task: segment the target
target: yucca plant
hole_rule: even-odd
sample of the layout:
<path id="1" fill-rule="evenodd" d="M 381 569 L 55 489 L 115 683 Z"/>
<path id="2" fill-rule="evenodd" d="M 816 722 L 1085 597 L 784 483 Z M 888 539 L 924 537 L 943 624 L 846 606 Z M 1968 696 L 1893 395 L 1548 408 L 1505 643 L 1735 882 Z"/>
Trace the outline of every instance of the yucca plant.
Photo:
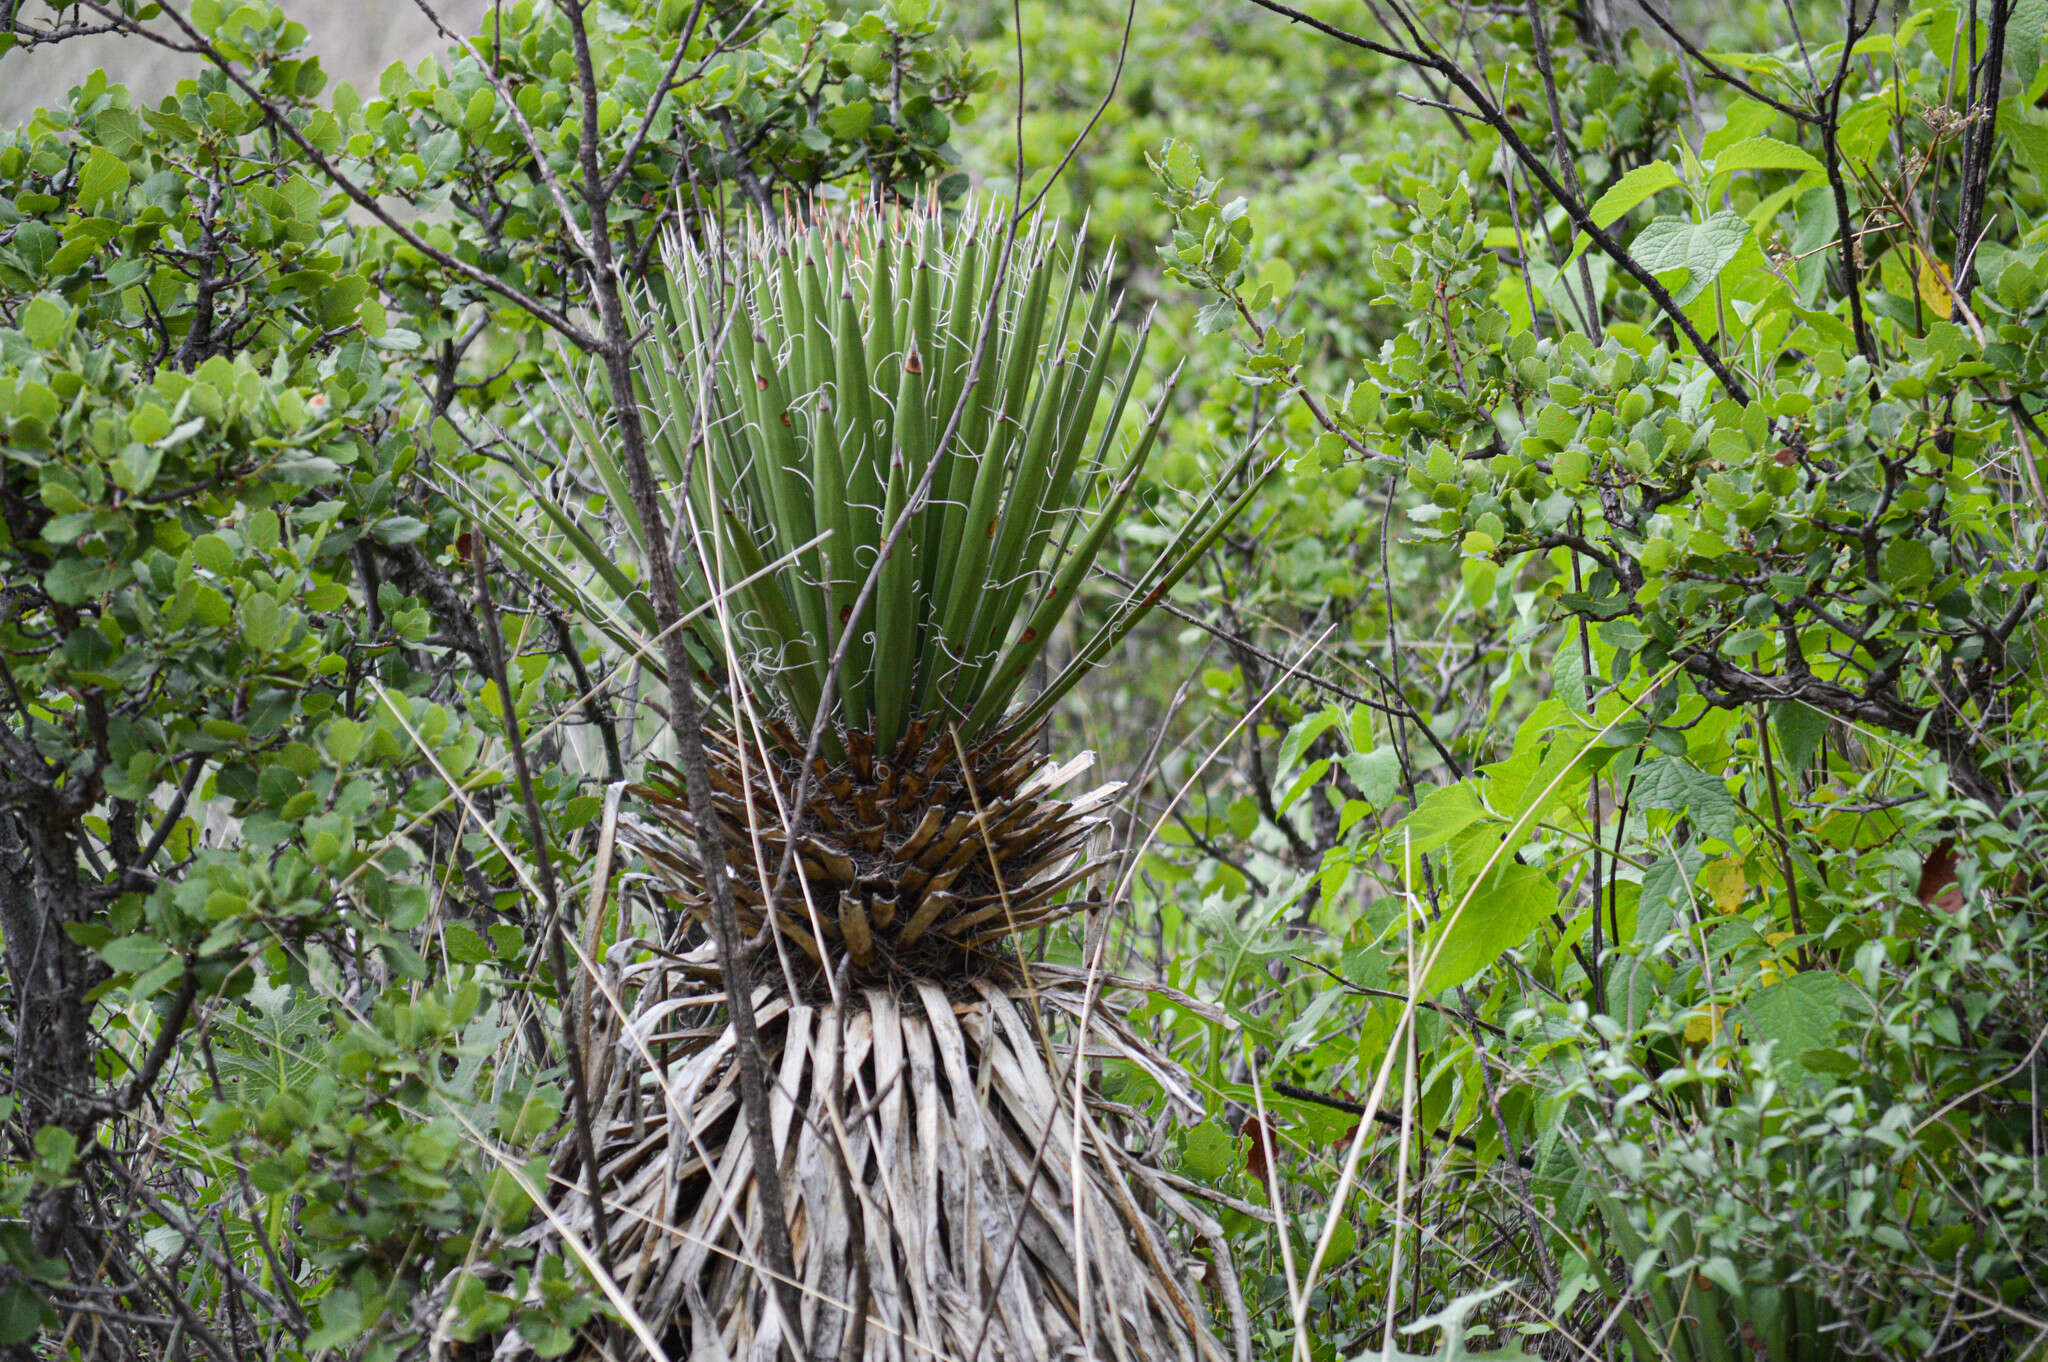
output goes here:
<path id="1" fill-rule="evenodd" d="M 1136 1064 L 1185 1112 L 1201 1109 L 1083 970 L 1029 960 L 1018 938 L 1079 911 L 1089 848 L 1118 786 L 1058 797 L 1092 759 L 1044 760 L 1042 727 L 1054 706 L 1190 567 L 1258 486 L 1249 449 L 1212 492 L 1178 509 L 1177 528 L 1056 667 L 1037 667 L 1104 547 L 1127 517 L 1171 389 L 1139 401 L 1146 328 L 1124 326 L 1115 293 L 1047 223 L 1015 230 L 1000 206 L 949 223 L 937 211 L 863 212 L 752 226 L 738 237 L 669 243 L 664 286 L 638 301 L 645 407 L 684 546 L 696 653 L 727 696 L 709 745 L 717 824 L 743 927 L 780 954 L 756 998 L 808 1349 L 813 1357 L 1198 1358 L 1227 1355 L 1211 1334 L 1175 1222 L 1205 1240 L 1243 1352 L 1249 1343 L 1221 1231 L 1125 1139 L 1124 1114 L 1074 1081 L 1074 1064 Z M 716 954 L 688 931 L 614 948 L 588 1047 L 611 1262 L 639 1319 L 588 1341 L 630 1353 L 652 1336 L 687 1357 L 771 1358 L 784 1343 L 760 1257 L 761 1217 Z M 548 494 L 536 469 L 529 488 L 545 533 L 474 496 L 472 509 L 502 549 L 627 647 L 651 630 L 632 561 L 603 551 L 605 528 Z M 693 922 L 709 914 L 698 827 L 678 782 L 652 778 L 621 838 Z M 599 415 L 565 394 L 582 461 L 633 539 L 638 532 Z M 544 1240 L 594 1223 L 573 1147 L 560 1158 Z"/>

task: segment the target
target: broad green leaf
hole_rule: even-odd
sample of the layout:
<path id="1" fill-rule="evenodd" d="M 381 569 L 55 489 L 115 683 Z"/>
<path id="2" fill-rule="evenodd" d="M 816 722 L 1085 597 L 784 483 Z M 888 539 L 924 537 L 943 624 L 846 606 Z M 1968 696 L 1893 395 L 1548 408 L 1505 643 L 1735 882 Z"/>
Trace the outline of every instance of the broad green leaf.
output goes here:
<path id="1" fill-rule="evenodd" d="M 2019 98 L 2001 101 L 1997 121 L 1998 129 L 2012 147 L 2016 156 L 2043 186 L 2048 186 L 2048 121 L 2044 121 Z"/>
<path id="2" fill-rule="evenodd" d="M 47 1177 L 60 1178 L 67 1174 L 75 1163 L 78 1155 L 78 1142 L 76 1136 L 63 1127 L 51 1125 L 39 1129 L 33 1141 L 41 1171 Z"/>
<path id="3" fill-rule="evenodd" d="M 849 141 L 863 137 L 873 121 L 873 104 L 867 100 L 857 100 L 827 111 L 823 116 L 823 120 L 834 136 L 842 140 Z"/>
<path id="4" fill-rule="evenodd" d="M 450 923 L 443 933 L 444 944 L 450 959 L 458 963 L 473 965 L 487 963 L 496 958 L 489 943 L 474 929 L 462 923 Z"/>
<path id="5" fill-rule="evenodd" d="M 1706 858 L 1689 845 L 1656 862 L 1644 874 L 1640 892 L 1631 952 L 1618 958 L 1609 992 L 1609 1004 L 1630 1028 L 1642 1023 L 1658 993 L 1654 966 L 1656 944 L 1689 918 L 1691 886 Z"/>
<path id="6" fill-rule="evenodd" d="M 1809 1052 L 1827 1048 L 1844 1014 L 1847 985 L 1841 976 L 1823 970 L 1792 975 L 1749 996 L 1744 1003 L 1751 1039 L 1776 1042 L 1775 1056 L 1779 1061 L 1802 1062 Z"/>
<path id="7" fill-rule="evenodd" d="M 1713 172 L 1716 177 L 1740 170 L 1783 170 L 1816 171 L 1824 168 L 1819 160 L 1800 147 L 1774 138 L 1761 136 L 1749 138 L 1726 147 L 1713 161 Z"/>
<path id="8" fill-rule="evenodd" d="M 1732 844 L 1737 809 L 1722 780 L 1677 757 L 1664 756 L 1644 764 L 1636 770 L 1633 802 L 1638 808 L 1675 811 L 1686 815 L 1698 832 Z"/>
<path id="9" fill-rule="evenodd" d="M 1385 834 L 1385 843 L 1389 857 L 1398 857 L 1404 848 L 1418 854 L 1443 846 L 1467 828 L 1487 817 L 1472 788 L 1462 782 L 1436 789 L 1426 796 L 1410 814 Z"/>
<path id="10" fill-rule="evenodd" d="M 1725 148 L 1759 134 L 1779 116 L 1776 111 L 1756 100 L 1741 97 L 1733 101 L 1725 111 L 1722 126 L 1706 134 L 1702 142 L 1701 153 L 1710 159 L 1717 158 Z"/>
<path id="11" fill-rule="evenodd" d="M 18 1282 L 0 1291 L 0 1347 L 26 1344 L 35 1338 L 43 1326 L 47 1309 L 31 1287 Z M 55 1313 L 48 1313 L 49 1322 L 55 1323 Z"/>
<path id="12" fill-rule="evenodd" d="M 1319 759 L 1306 766 L 1289 786 L 1277 805 L 1277 811 L 1284 814 L 1326 775 L 1331 765 L 1330 759 Z"/>
<path id="13" fill-rule="evenodd" d="M 1585 668 L 1581 652 L 1575 641 L 1568 636 L 1566 641 L 1556 652 L 1552 663 L 1553 694 L 1576 713 L 1586 713 L 1588 703 Z"/>
<path id="14" fill-rule="evenodd" d="M 1803 771 L 1811 760 L 1830 724 L 1828 716 L 1796 701 L 1781 701 L 1772 704 L 1771 713 L 1783 762 L 1793 772 Z"/>
<path id="15" fill-rule="evenodd" d="M 71 313 L 62 303 L 48 296 L 37 296 L 22 309 L 17 325 L 30 342 L 38 347 L 51 348 L 60 340 L 71 318 Z"/>
<path id="16" fill-rule="evenodd" d="M 1423 961 L 1434 956 L 1423 992 L 1433 995 L 1467 981 L 1500 958 L 1506 951 L 1522 944 L 1558 907 L 1557 887 L 1540 867 L 1508 865 L 1493 873 L 1478 890 L 1471 903 L 1451 920 L 1448 933 L 1433 933 L 1421 950 Z"/>
<path id="17" fill-rule="evenodd" d="M 1674 215 L 1654 220 L 1638 234 L 1628 249 L 1638 262 L 1655 275 L 1684 270 L 1687 278 L 1674 289 L 1674 300 L 1683 307 L 1699 297 L 1718 277 L 1751 234 L 1749 224 L 1736 214 L 1723 212 L 1698 223 Z"/>
<path id="18" fill-rule="evenodd" d="M 2044 47 L 2048 47 L 2048 0 L 2015 0 L 2009 15 L 2006 41 L 2022 90 L 2030 90 L 2043 64 Z"/>
<path id="19" fill-rule="evenodd" d="M 1332 706 L 1291 726 L 1282 743 L 1278 754 L 1276 774 L 1283 779 L 1299 760 L 1306 747 L 1322 734 L 1343 723 L 1345 715 Z"/>
<path id="20" fill-rule="evenodd" d="M 1597 749 L 1587 747 L 1583 734 L 1563 729 L 1548 740 L 1525 741 L 1507 760 L 1484 767 L 1486 803 L 1497 816 L 1512 820 L 1524 838 L 1548 811 L 1583 794 L 1591 765 L 1587 760 Z M 1576 656 L 1576 646 L 1569 649 Z"/>
<path id="21" fill-rule="evenodd" d="M 79 172 L 75 204 L 83 213 L 97 210 L 108 200 L 125 191 L 130 181 L 130 173 L 126 162 L 106 148 L 96 148 L 87 158 Z"/>
<path id="22" fill-rule="evenodd" d="M 1225 1176 L 1234 1164 L 1234 1140 L 1219 1121 L 1208 1121 L 1189 1130 L 1182 1147 L 1182 1164 L 1188 1173 L 1200 1180 L 1214 1182 Z"/>
<path id="23" fill-rule="evenodd" d="M 1600 196 L 1588 213 L 1596 225 L 1605 228 L 1659 191 L 1680 186 L 1682 182 L 1674 168 L 1664 161 L 1656 161 L 1632 169 Z"/>
<path id="24" fill-rule="evenodd" d="M 1401 774 L 1398 752 L 1390 746 L 1381 746 L 1368 753 L 1349 755 L 1343 759 L 1342 766 L 1364 800 L 1376 808 L 1383 808 L 1392 802 L 1398 790 Z"/>
<path id="25" fill-rule="evenodd" d="M 86 558 L 67 557 L 59 560 L 44 576 L 45 588 L 53 599 L 64 604 L 82 604 L 97 597 L 114 585 L 115 569 L 103 560 Z"/>

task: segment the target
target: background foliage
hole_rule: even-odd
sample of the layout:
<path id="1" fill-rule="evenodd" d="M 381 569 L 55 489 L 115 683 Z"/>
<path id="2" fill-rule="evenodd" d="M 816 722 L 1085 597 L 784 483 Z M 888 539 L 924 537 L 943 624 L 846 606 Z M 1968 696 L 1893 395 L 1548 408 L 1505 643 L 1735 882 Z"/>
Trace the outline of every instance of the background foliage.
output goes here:
<path id="1" fill-rule="evenodd" d="M 1238 495 L 1249 446 L 1285 459 L 1216 549 L 1061 712 L 1057 750 L 1095 746 L 1134 792 L 1109 860 L 1134 886 L 1107 916 L 1113 967 L 1212 1003 L 1232 1025 L 1159 995 L 1139 1013 L 1197 1083 L 1210 1119 L 1175 1128 L 1150 1078 L 1109 1064 L 1102 1080 L 1169 1139 L 1239 1246 L 1259 1356 L 2028 1357 L 2048 1340 L 2040 830 L 2043 312 L 2048 292 L 2048 10 L 2034 0 L 1632 9 L 1424 4 L 1287 12 L 1275 3 L 704 6 L 607 0 L 582 14 L 519 0 L 444 55 L 332 85 L 298 24 L 270 4 L 10 9 L 11 66 L 68 28 L 127 23 L 220 59 L 154 105 L 96 77 L 0 140 L 0 894 L 11 1049 L 0 1198 L 0 1345 L 24 1356 L 401 1357 L 519 1330 L 555 1351 L 603 1304 L 580 1264 L 522 1248 L 533 1180 L 572 1125 L 556 918 L 603 950 L 659 905 L 629 876 L 614 915 L 586 918 L 610 787 L 670 753 L 663 689 L 635 667 L 645 627 L 496 561 L 473 526 L 482 505 L 573 566 L 532 480 L 619 543 L 622 496 L 577 449 L 561 385 L 592 389 L 588 268 L 600 240 L 627 282 L 657 270 L 660 232 L 850 196 L 1032 195 L 1120 247 L 1127 309 L 1159 309 L 1151 367 L 1188 366 L 1105 572 L 1134 580 L 1206 490 Z M 508 715 L 533 753 L 533 819 L 510 776 Z"/>

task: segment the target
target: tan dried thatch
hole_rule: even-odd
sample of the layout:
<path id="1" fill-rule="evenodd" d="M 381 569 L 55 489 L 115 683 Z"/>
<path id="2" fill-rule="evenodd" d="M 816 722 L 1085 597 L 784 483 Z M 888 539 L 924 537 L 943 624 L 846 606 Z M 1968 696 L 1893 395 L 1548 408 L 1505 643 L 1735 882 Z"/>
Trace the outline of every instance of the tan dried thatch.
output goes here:
<path id="1" fill-rule="evenodd" d="M 1074 1123 L 1070 1085 L 1046 1063 L 1041 1023 L 1073 1036 L 1086 1012 L 1090 1057 L 1114 1056 L 1139 1065 L 1189 1113 L 1201 1111 L 1176 1074 L 1106 1008 L 1086 1004 L 1081 975 L 1040 965 L 1029 991 L 980 978 L 953 996 L 935 983 L 865 989 L 837 1004 L 793 1003 L 779 987 L 761 987 L 755 1001 L 774 1092 L 774 1123 L 812 1356 L 895 1360 L 1090 1356 L 1160 1362 L 1228 1357 L 1208 1331 L 1194 1263 L 1166 1226 L 1192 1231 L 1211 1253 L 1228 1253 L 1217 1225 L 1126 1144 L 1127 1113 L 1091 1094 L 1083 1105 L 1080 1240 L 1075 1239 Z M 598 1145 L 609 1215 L 611 1268 L 641 1317 L 677 1359 L 773 1359 L 779 1343 L 758 1244 L 759 1206 L 717 969 L 706 946 L 684 956 L 657 955 L 621 971 L 614 987 L 632 1002 L 626 1019 L 600 1027 L 593 1050 L 598 1092 Z M 571 1141 L 554 1173 L 559 1218 L 588 1237 L 593 1223 Z M 629 1331 L 612 1325 L 589 1338 L 585 1357 L 645 1355 Z"/>

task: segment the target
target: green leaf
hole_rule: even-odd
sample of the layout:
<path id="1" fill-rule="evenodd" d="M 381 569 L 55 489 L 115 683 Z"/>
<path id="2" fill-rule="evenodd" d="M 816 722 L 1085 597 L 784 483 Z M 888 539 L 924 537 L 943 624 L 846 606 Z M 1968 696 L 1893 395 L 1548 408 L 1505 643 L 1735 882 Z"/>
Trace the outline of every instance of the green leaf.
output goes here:
<path id="1" fill-rule="evenodd" d="M 1654 220 L 1639 233 L 1628 248 L 1640 264 L 1656 275 L 1685 270 L 1687 279 L 1674 290 L 1674 300 L 1681 306 L 1691 303 L 1714 282 L 1750 236 L 1750 226 L 1741 216 L 1723 211 L 1698 224 L 1682 217 L 1668 216 Z"/>
<path id="2" fill-rule="evenodd" d="M 453 923 L 447 926 L 444 932 L 444 942 L 449 958 L 457 963 L 474 965 L 492 962 L 496 955 L 481 934 L 465 924 Z"/>
<path id="3" fill-rule="evenodd" d="M 1825 735 L 1831 722 L 1828 716 L 1797 701 L 1778 701 L 1771 706 L 1773 724 L 1777 733 L 1779 748 L 1785 763 L 1794 772 L 1801 771 L 1807 766 Z"/>
<path id="4" fill-rule="evenodd" d="M 1234 1163 L 1234 1142 L 1220 1121 L 1208 1121 L 1190 1130 L 1184 1140 L 1182 1152 L 1182 1164 L 1189 1174 L 1204 1182 L 1216 1182 L 1228 1172 Z"/>
<path id="5" fill-rule="evenodd" d="M 34 345 L 45 348 L 53 347 L 60 342 L 71 317 L 70 310 L 57 300 L 46 296 L 38 296 L 28 303 L 20 314 L 18 326 L 23 335 Z"/>
<path id="6" fill-rule="evenodd" d="M 1444 845 L 1467 828 L 1487 817 L 1470 785 L 1461 783 L 1439 788 L 1429 793 L 1408 816 L 1383 835 L 1389 858 L 1400 856 L 1404 848 L 1415 853 L 1422 853 Z"/>
<path id="7" fill-rule="evenodd" d="M 1277 759 L 1276 777 L 1283 778 L 1291 771 L 1308 745 L 1321 735 L 1345 721 L 1342 712 L 1334 708 L 1328 708 L 1293 725 L 1282 742 Z"/>
<path id="8" fill-rule="evenodd" d="M 1718 157 L 1727 146 L 1759 134 L 1778 117 L 1776 111 L 1756 100 L 1741 97 L 1725 108 L 1722 126 L 1706 134 L 1701 143 L 1701 155 L 1711 159 Z"/>
<path id="9" fill-rule="evenodd" d="M 1368 753 L 1348 755 L 1343 761 L 1343 769 L 1357 788 L 1361 797 L 1375 808 L 1383 808 L 1392 803 L 1398 792 L 1401 774 L 1398 752 L 1390 746 L 1381 746 Z"/>
<path id="10" fill-rule="evenodd" d="M 1588 698 L 1584 660 L 1576 638 L 1568 635 L 1566 640 L 1558 649 L 1552 662 L 1553 694 L 1575 713 L 1586 713 L 1588 706 Z"/>
<path id="11" fill-rule="evenodd" d="M 400 515 L 390 517 L 378 523 L 372 530 L 372 534 L 379 542 L 395 547 L 415 542 L 425 534 L 427 526 L 416 517 Z"/>
<path id="12" fill-rule="evenodd" d="M 2048 125 L 2042 122 L 2016 98 L 2001 102 L 1998 126 L 2018 158 L 2033 174 L 2039 183 L 2048 187 Z"/>
<path id="13" fill-rule="evenodd" d="M 58 1126 L 46 1126 L 38 1131 L 34 1139 L 39 1175 L 49 1180 L 62 1179 L 77 1162 L 78 1140 L 70 1131 Z"/>
<path id="14" fill-rule="evenodd" d="M 1512 1342 L 1500 1350 L 1477 1352 L 1468 1347 L 1467 1319 L 1484 1304 L 1514 1288 L 1514 1282 L 1504 1282 L 1496 1286 L 1456 1297 L 1439 1312 L 1402 1326 L 1402 1334 L 1413 1337 L 1435 1330 L 1440 1332 L 1439 1351 L 1426 1358 L 1392 1349 L 1362 1355 L 1371 1362 L 1534 1362 L 1532 1356 Z"/>
<path id="15" fill-rule="evenodd" d="M 125 191 L 130 181 L 128 165 L 119 157 L 102 147 L 94 149 L 80 169 L 74 201 L 76 207 L 83 212 L 91 212 L 112 197 Z"/>
<path id="16" fill-rule="evenodd" d="M 1741 1280 L 1732 1261 L 1723 1255 L 1713 1255 L 1699 1269 L 1700 1275 L 1721 1289 L 1739 1298 L 1742 1288 Z"/>
<path id="17" fill-rule="evenodd" d="M 1883 561 L 1883 579 L 1901 592 L 1911 592 L 1927 585 L 1932 579 L 1936 569 L 1932 554 L 1926 543 L 1915 537 L 1901 536 L 1886 544 Z"/>
<path id="18" fill-rule="evenodd" d="M 863 137 L 873 122 L 873 105 L 868 100 L 859 100 L 828 110 L 823 117 L 824 123 L 836 139 L 850 141 Z"/>
<path id="19" fill-rule="evenodd" d="M 315 1312 L 317 1326 L 306 1340 L 305 1347 L 309 1350 L 330 1350 L 338 1348 L 360 1336 L 368 1323 L 363 1317 L 361 1303 L 354 1291 L 339 1287 L 323 1298 Z"/>
<path id="20" fill-rule="evenodd" d="M 1594 223 L 1604 229 L 1659 191 L 1680 186 L 1682 182 L 1676 170 L 1667 162 L 1656 161 L 1631 170 L 1606 191 L 1593 205 L 1589 214 Z"/>
<path id="21" fill-rule="evenodd" d="M 18 1283 L 0 1291 L 0 1347 L 26 1344 L 37 1336 L 44 1324 L 47 1308 L 37 1294 L 27 1285 Z"/>
<path id="22" fill-rule="evenodd" d="M 1684 814 L 1700 833 L 1732 844 L 1737 808 L 1723 781 L 1678 757 L 1664 756 L 1644 764 L 1636 771 L 1634 801 L 1638 808 L 1676 811 Z"/>
<path id="23" fill-rule="evenodd" d="M 1827 1049 L 1844 1014 L 1847 983 L 1839 976 L 1825 970 L 1798 973 L 1749 995 L 1744 1004 L 1752 1038 L 1776 1043 L 1774 1054 L 1778 1060 L 1801 1063 L 1809 1052 Z"/>
<path id="24" fill-rule="evenodd" d="M 1507 865 L 1497 871 L 1469 897 L 1462 911 L 1449 921 L 1448 930 L 1433 932 L 1421 958 L 1436 954 L 1423 992 L 1433 995 L 1463 983 L 1499 959 L 1506 951 L 1522 944 L 1558 907 L 1557 887 L 1540 867 Z"/>
<path id="25" fill-rule="evenodd" d="M 1823 169 L 1822 163 L 1802 148 L 1774 138 L 1758 136 L 1729 145 L 1713 161 L 1713 172 L 1716 177 L 1740 170 L 1784 170 L 1817 171 Z"/>
<path id="26" fill-rule="evenodd" d="M 44 584 L 51 598 L 63 604 L 82 604 L 97 597 L 112 585 L 114 575 L 112 567 L 103 560 L 68 557 L 59 560 L 45 575 Z"/>
<path id="27" fill-rule="evenodd" d="M 2030 90 L 2042 66 L 2044 47 L 2048 47 L 2048 0 L 2016 0 L 2009 15 L 2006 41 L 2022 90 Z"/>
<path id="28" fill-rule="evenodd" d="M 1638 904 L 1632 953 L 1619 959 L 1608 1001 L 1624 1024 L 1632 1029 L 1642 1021 L 1659 991 L 1652 964 L 1655 959 L 1654 948 L 1685 916 L 1691 887 L 1705 861 L 1704 854 L 1689 845 L 1657 861 L 1644 874 Z"/>
<path id="29" fill-rule="evenodd" d="M 144 934 L 135 934 L 113 940 L 101 948 L 100 955 L 109 967 L 119 972 L 138 974 L 162 962 L 169 954 L 168 948 L 157 938 Z"/>

